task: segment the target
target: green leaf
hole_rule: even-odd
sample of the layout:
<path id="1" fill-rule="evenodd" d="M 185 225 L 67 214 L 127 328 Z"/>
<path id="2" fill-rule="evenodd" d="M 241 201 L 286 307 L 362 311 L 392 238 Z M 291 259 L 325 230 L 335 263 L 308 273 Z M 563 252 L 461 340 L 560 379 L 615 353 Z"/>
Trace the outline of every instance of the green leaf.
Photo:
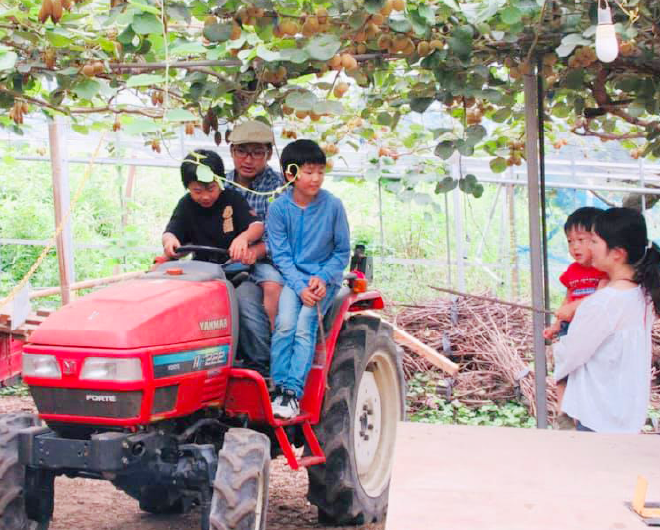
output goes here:
<path id="1" fill-rule="evenodd" d="M 467 139 L 466 141 L 473 146 L 479 142 L 486 136 L 487 132 L 483 126 L 479 125 L 471 125 L 466 130 Z"/>
<path id="2" fill-rule="evenodd" d="M 46 31 L 45 36 L 51 45 L 58 48 L 64 47 L 68 47 L 72 43 L 71 39 L 55 31 Z"/>
<path id="3" fill-rule="evenodd" d="M 495 173 L 501 173 L 505 171 L 507 167 L 506 159 L 502 157 L 496 157 L 490 161 L 490 166 L 491 170 Z"/>
<path id="4" fill-rule="evenodd" d="M 457 57 L 463 61 L 469 60 L 472 50 L 472 36 L 471 31 L 466 30 L 464 26 L 455 29 L 448 43 L 451 50 Z"/>
<path id="5" fill-rule="evenodd" d="M 139 34 L 162 33 L 163 29 L 160 19 L 153 14 L 149 13 L 138 13 L 133 18 L 131 25 L 132 28 L 135 33 Z"/>
<path id="6" fill-rule="evenodd" d="M 313 112 L 320 115 L 324 114 L 343 115 L 345 111 L 344 107 L 340 101 L 333 100 L 316 101 L 313 106 Z"/>
<path id="7" fill-rule="evenodd" d="M 572 34 L 565 35 L 562 39 L 560 46 L 557 47 L 556 52 L 559 57 L 566 57 L 572 53 L 575 48 L 579 45 L 591 45 L 591 41 L 584 38 L 581 33 L 574 33 Z"/>
<path id="8" fill-rule="evenodd" d="M 507 107 L 505 107 L 495 112 L 491 118 L 493 122 L 499 123 L 503 123 L 511 114 L 511 109 Z"/>
<path id="9" fill-rule="evenodd" d="M 93 79 L 84 79 L 77 83 L 73 88 L 74 93 L 80 98 L 91 100 L 99 91 L 101 87 L 100 83 Z"/>
<path id="10" fill-rule="evenodd" d="M 267 62 L 273 62 L 278 61 L 282 58 L 278 51 L 269 50 L 264 46 L 259 45 L 256 50 L 256 56 L 262 59 Z"/>
<path id="11" fill-rule="evenodd" d="M 384 5 L 384 0 L 365 0 L 364 5 L 367 12 L 371 14 L 376 14 L 381 10 Z"/>
<path id="12" fill-rule="evenodd" d="M 474 145 L 467 141 L 461 139 L 456 141 L 456 147 L 460 154 L 464 156 L 472 156 L 474 153 Z"/>
<path id="13" fill-rule="evenodd" d="M 419 16 L 425 20 L 429 25 L 433 25 L 435 22 L 435 13 L 433 7 L 426 4 L 421 4 L 418 8 L 418 12 Z"/>
<path id="14" fill-rule="evenodd" d="M 388 20 L 389 27 L 394 31 L 401 33 L 407 33 L 413 29 L 411 22 L 402 14 L 395 15 L 391 15 Z"/>
<path id="15" fill-rule="evenodd" d="M 212 42 L 223 42 L 227 41 L 230 37 L 232 32 L 232 23 L 214 23 L 209 25 L 205 25 L 203 30 L 203 34 L 205 38 Z"/>
<path id="16" fill-rule="evenodd" d="M 154 14 L 160 18 L 160 10 L 156 7 L 142 2 L 137 0 L 128 0 L 128 3 L 144 12 Z"/>
<path id="17" fill-rule="evenodd" d="M 506 24 L 510 25 L 514 24 L 518 22 L 522 19 L 522 13 L 517 7 L 509 6 L 504 9 L 500 14 L 501 20 Z"/>
<path id="18" fill-rule="evenodd" d="M 282 60 L 291 62 L 295 64 L 301 64 L 308 60 L 309 57 L 306 51 L 302 49 L 291 48 L 289 49 L 281 49 L 280 53 Z"/>
<path id="19" fill-rule="evenodd" d="M 410 108 L 415 112 L 421 113 L 425 112 L 432 103 L 433 103 L 434 99 L 432 98 L 414 98 L 410 100 Z"/>
<path id="20" fill-rule="evenodd" d="M 15 52 L 11 51 L 3 50 L 0 53 L 0 71 L 13 69 L 17 60 L 18 56 Z"/>
<path id="21" fill-rule="evenodd" d="M 357 10 L 353 12 L 348 18 L 348 22 L 351 29 L 356 30 L 362 26 L 365 22 L 367 18 L 367 14 L 362 11 Z"/>
<path id="22" fill-rule="evenodd" d="M 122 130 L 129 134 L 135 135 L 138 134 L 159 132 L 161 129 L 161 125 L 153 120 L 145 119 L 136 119 L 122 127 Z"/>
<path id="23" fill-rule="evenodd" d="M 472 187 L 472 193 L 475 198 L 479 198 L 483 195 L 484 191 L 484 187 L 482 184 L 478 183 Z"/>
<path id="24" fill-rule="evenodd" d="M 456 188 L 459 182 L 450 177 L 444 177 L 443 180 L 437 183 L 435 189 L 436 194 L 442 193 L 446 193 Z"/>
<path id="25" fill-rule="evenodd" d="M 336 35 L 330 34 L 323 34 L 312 37 L 304 49 L 312 60 L 326 61 L 332 58 L 339 50 L 341 46 L 341 41 Z"/>
<path id="26" fill-rule="evenodd" d="M 566 78 L 565 84 L 567 88 L 574 89 L 581 89 L 584 85 L 584 69 L 571 69 Z"/>
<path id="27" fill-rule="evenodd" d="M 285 104 L 295 110 L 307 111 L 311 111 L 317 101 L 316 95 L 309 91 L 295 91 L 289 93 L 286 97 Z"/>
<path id="28" fill-rule="evenodd" d="M 456 147 L 454 141 L 449 140 L 445 140 L 437 144 L 434 151 L 435 155 L 445 160 L 451 157 Z"/>
<path id="29" fill-rule="evenodd" d="M 180 109 L 171 109 L 166 112 L 165 117 L 166 120 L 172 122 L 179 122 L 194 121 L 198 118 L 188 110 L 179 108 Z"/>
<path id="30" fill-rule="evenodd" d="M 202 54 L 207 51 L 206 47 L 200 42 L 186 42 L 173 46 L 170 48 L 169 52 L 171 56 L 184 56 Z"/>
<path id="31" fill-rule="evenodd" d="M 199 164 L 196 169 L 195 173 L 197 181 L 206 183 L 210 183 L 214 181 L 215 176 L 213 172 L 209 167 L 204 164 Z"/>
<path id="32" fill-rule="evenodd" d="M 461 11 L 461 7 L 459 6 L 455 0 L 441 0 L 441 2 L 445 4 L 447 6 L 453 11 L 459 12 Z"/>
<path id="33" fill-rule="evenodd" d="M 127 80 L 126 85 L 129 88 L 144 86 L 149 86 L 159 84 L 165 82 L 165 78 L 163 75 L 153 74 L 139 74 L 131 77 Z"/>
<path id="34" fill-rule="evenodd" d="M 376 119 L 377 121 L 380 125 L 387 126 L 391 124 L 392 119 L 391 115 L 386 112 L 382 112 L 377 115 Z"/>

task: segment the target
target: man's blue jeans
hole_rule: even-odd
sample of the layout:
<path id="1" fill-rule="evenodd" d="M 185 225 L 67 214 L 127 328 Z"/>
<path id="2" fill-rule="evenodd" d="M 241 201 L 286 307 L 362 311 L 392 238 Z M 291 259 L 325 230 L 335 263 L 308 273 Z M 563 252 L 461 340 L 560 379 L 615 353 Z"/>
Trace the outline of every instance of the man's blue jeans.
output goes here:
<path id="1" fill-rule="evenodd" d="M 246 367 L 253 368 L 264 374 L 268 374 L 268 366 L 270 358 L 271 337 L 270 324 L 263 305 L 263 293 L 261 287 L 250 281 L 244 281 L 236 290 L 239 312 L 239 322 L 238 357 L 246 362 Z"/>
<path id="2" fill-rule="evenodd" d="M 318 318 L 316 306 L 310 307 L 304 306 L 301 299 L 292 289 L 285 285 L 280 297 L 277 317 L 271 345 L 271 375 L 274 383 L 295 392 L 298 399 L 302 396 L 305 382 L 313 361 L 318 327 Z M 325 298 L 319 302 L 322 314 L 325 315 L 332 303 L 338 290 L 338 286 L 328 284 Z"/>

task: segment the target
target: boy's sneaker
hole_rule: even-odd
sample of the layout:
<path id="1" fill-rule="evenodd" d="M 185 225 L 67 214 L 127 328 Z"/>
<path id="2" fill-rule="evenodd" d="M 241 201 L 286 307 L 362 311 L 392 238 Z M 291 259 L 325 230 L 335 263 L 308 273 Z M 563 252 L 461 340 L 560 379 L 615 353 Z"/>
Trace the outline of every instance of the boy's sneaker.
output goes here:
<path id="1" fill-rule="evenodd" d="M 290 419 L 299 415 L 300 411 L 298 400 L 294 391 L 288 389 L 284 389 L 279 403 L 273 405 L 273 412 L 275 417 L 282 419 Z"/>
<path id="2" fill-rule="evenodd" d="M 271 406 L 274 412 L 280 405 L 283 397 L 283 393 L 284 389 L 279 385 L 275 385 L 274 390 L 270 393 L 271 401 Z"/>

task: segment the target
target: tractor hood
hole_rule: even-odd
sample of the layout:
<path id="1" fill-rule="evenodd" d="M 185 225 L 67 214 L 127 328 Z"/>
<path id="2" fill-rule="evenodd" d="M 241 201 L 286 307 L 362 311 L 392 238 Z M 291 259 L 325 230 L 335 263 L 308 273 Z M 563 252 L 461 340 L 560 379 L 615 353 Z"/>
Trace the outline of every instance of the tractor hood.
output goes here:
<path id="1" fill-rule="evenodd" d="M 118 283 L 78 299 L 50 315 L 31 335 L 30 342 L 34 344 L 60 346 L 124 349 L 166 345 L 230 335 L 237 318 L 235 306 L 231 301 L 229 291 L 234 289 L 225 279 L 206 281 L 185 281 L 160 277 L 153 278 L 148 274 L 144 278 Z"/>

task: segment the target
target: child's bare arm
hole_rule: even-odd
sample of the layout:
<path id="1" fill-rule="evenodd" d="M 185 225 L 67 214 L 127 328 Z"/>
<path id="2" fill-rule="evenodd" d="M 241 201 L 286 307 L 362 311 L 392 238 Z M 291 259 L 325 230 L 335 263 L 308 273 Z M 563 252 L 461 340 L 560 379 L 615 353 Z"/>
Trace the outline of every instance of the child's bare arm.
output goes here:
<path id="1" fill-rule="evenodd" d="M 574 316 L 575 312 L 581 303 L 583 299 L 579 299 L 571 302 L 566 302 L 555 312 L 555 316 L 560 320 L 568 322 L 572 321 Z"/>

